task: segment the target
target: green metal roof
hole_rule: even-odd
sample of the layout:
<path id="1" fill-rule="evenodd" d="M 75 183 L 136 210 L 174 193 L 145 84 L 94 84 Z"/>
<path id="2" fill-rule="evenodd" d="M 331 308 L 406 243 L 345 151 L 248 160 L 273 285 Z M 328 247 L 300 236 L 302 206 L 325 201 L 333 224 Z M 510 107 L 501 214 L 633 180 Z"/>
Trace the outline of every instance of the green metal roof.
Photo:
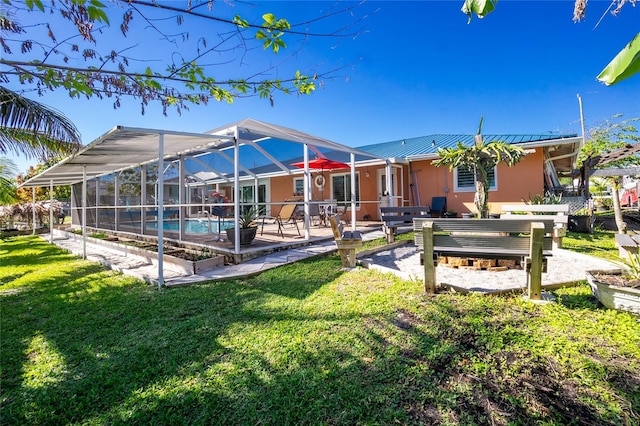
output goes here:
<path id="1" fill-rule="evenodd" d="M 372 144 L 358 147 L 358 149 L 362 150 L 383 158 L 405 158 L 415 156 L 426 156 L 430 154 L 436 155 L 439 148 L 444 148 L 455 147 L 458 141 L 467 146 L 471 146 L 474 142 L 474 135 L 454 134 L 434 134 L 432 135 L 401 139 L 388 142 Z M 576 138 L 577 134 L 534 134 L 506 135 L 483 135 L 485 142 L 498 141 L 503 141 L 510 144 L 520 144 L 560 140 L 568 138 Z"/>

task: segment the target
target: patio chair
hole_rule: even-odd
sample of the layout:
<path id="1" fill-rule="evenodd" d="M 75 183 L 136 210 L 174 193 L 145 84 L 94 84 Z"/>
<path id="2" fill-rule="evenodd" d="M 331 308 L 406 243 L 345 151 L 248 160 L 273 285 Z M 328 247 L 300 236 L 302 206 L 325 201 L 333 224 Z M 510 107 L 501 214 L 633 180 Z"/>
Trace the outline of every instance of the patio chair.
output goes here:
<path id="1" fill-rule="evenodd" d="M 431 217 L 442 217 L 447 210 L 446 201 L 446 197 L 432 197 L 432 201 L 430 209 Z"/>
<path id="2" fill-rule="evenodd" d="M 319 205 L 314 203 L 309 205 L 309 215 L 310 221 L 313 225 L 314 223 L 314 219 L 318 220 L 316 221 L 318 226 L 325 221 L 324 220 L 323 212 L 320 211 L 320 207 Z"/>
<path id="3" fill-rule="evenodd" d="M 288 225 L 292 227 L 295 226 L 299 236 L 301 235 L 300 232 L 295 215 L 297 204 L 284 204 L 276 217 L 276 222 L 278 225 L 278 232 L 284 239 L 284 227 Z"/>

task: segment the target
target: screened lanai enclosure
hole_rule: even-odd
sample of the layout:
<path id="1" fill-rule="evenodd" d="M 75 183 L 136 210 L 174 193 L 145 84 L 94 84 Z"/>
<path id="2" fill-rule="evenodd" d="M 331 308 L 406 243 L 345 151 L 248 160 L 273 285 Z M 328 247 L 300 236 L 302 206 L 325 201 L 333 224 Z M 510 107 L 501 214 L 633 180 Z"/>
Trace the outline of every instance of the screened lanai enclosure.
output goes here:
<path id="1" fill-rule="evenodd" d="M 311 221 L 324 200 L 313 200 L 311 159 L 320 157 L 341 156 L 340 160 L 348 159 L 343 181 L 348 184 L 334 190 L 345 206 L 350 204 L 355 215 L 357 199 L 355 161 L 380 160 L 368 153 L 295 130 L 250 119 L 246 119 L 202 134 L 117 126 L 74 155 L 69 157 L 26 182 L 22 187 L 41 187 L 72 185 L 71 213 L 72 224 L 83 228 L 83 235 L 95 230 L 125 235 L 148 236 L 160 240 L 211 247 L 222 252 L 237 254 L 266 246 L 283 244 L 286 235 L 303 243 L 322 233 L 317 227 L 312 230 Z M 250 208 L 260 216 L 254 221 L 259 227 L 257 243 L 246 247 L 240 245 L 240 229 L 235 225 Z M 275 220 L 283 205 L 295 202 L 297 218 L 293 223 L 297 227 L 286 231 L 281 228 L 292 221 Z M 225 232 L 232 227 L 235 238 L 229 242 Z M 163 244 L 158 243 L 160 255 Z"/>

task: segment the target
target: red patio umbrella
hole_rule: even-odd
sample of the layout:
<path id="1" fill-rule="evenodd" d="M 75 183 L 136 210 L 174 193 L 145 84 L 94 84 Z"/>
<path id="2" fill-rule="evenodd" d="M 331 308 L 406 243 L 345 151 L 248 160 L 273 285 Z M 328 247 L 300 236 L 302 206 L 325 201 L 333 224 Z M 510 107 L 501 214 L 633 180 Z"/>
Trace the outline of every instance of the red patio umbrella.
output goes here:
<path id="1" fill-rule="evenodd" d="M 351 168 L 348 164 L 341 162 L 322 157 L 321 157 L 308 161 L 309 169 L 321 170 L 323 182 L 321 189 L 321 196 L 323 200 L 324 198 L 323 194 L 324 188 L 324 176 L 323 174 L 324 170 L 331 170 Z M 305 166 L 304 162 L 299 162 L 297 163 L 293 163 L 292 166 L 302 168 L 306 167 Z"/>

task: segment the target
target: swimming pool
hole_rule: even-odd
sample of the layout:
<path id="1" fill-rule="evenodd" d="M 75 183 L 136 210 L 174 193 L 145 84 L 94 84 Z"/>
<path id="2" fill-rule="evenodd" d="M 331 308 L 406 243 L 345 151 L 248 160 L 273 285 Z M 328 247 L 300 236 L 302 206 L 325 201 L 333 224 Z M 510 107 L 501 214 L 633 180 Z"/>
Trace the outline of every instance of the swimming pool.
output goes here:
<path id="1" fill-rule="evenodd" d="M 185 232 L 190 233 L 203 234 L 214 233 L 218 233 L 218 220 L 212 219 L 209 223 L 208 219 L 185 219 L 184 224 L 185 228 Z M 167 231 L 179 231 L 180 222 L 176 219 L 163 221 L 163 229 Z M 233 227 L 233 222 L 220 220 L 220 226 L 222 231 Z M 147 221 L 147 229 L 157 229 L 157 221 Z"/>

